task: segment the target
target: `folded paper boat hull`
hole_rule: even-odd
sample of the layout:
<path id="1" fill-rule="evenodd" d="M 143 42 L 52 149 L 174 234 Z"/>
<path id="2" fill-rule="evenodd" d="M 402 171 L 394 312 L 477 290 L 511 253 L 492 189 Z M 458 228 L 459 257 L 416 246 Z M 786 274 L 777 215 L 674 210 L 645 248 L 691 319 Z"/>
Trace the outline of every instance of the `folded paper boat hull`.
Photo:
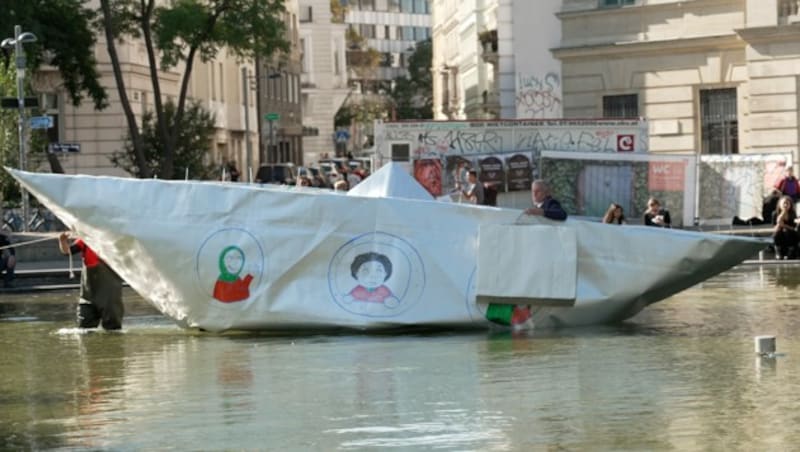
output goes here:
<path id="1" fill-rule="evenodd" d="M 517 316 L 538 327 L 560 327 L 608 323 L 629 318 L 647 306 L 734 266 L 766 246 L 762 240 L 635 226 L 615 226 L 569 219 L 564 223 L 526 217 L 527 224 L 518 224 L 520 210 L 463 205 L 426 200 L 424 195 L 392 196 L 394 186 L 401 185 L 404 193 L 415 190 L 396 168 L 383 169 L 371 176 L 376 182 L 346 196 L 334 192 L 207 182 L 150 180 L 32 173 L 6 169 L 117 271 L 134 290 L 181 326 L 216 331 L 231 329 L 266 330 L 303 330 L 335 328 L 380 329 L 413 326 L 473 327 L 487 325 L 490 321 L 511 322 L 498 316 Z M 520 315 L 511 304 L 531 306 Z"/>

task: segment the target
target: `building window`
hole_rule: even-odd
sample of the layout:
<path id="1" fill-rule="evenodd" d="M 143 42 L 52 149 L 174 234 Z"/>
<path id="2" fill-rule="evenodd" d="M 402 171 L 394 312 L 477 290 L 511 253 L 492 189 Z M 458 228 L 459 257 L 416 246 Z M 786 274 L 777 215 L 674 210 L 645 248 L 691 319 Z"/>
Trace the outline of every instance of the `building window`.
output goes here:
<path id="1" fill-rule="evenodd" d="M 635 4 L 636 0 L 600 0 L 600 7 L 614 7 L 627 5 L 631 5 Z"/>
<path id="2" fill-rule="evenodd" d="M 401 0 L 401 12 L 406 13 L 413 13 L 413 1 L 415 0 Z"/>
<path id="3" fill-rule="evenodd" d="M 299 47 L 300 53 L 300 67 L 301 73 L 307 73 L 309 68 L 308 67 L 308 61 L 307 63 L 308 53 L 306 47 L 306 40 L 302 37 L 299 42 L 300 43 Z"/>
<path id="4" fill-rule="evenodd" d="M 389 0 L 388 3 L 388 11 L 391 12 L 400 12 L 400 0 Z"/>
<path id="5" fill-rule="evenodd" d="M 370 11 L 374 11 L 375 9 L 375 1 L 373 0 L 359 0 L 359 9 L 361 10 Z"/>
<path id="6" fill-rule="evenodd" d="M 623 95 L 603 96 L 603 118 L 636 118 L 639 116 L 638 111 L 638 97 L 635 93 L 628 95 Z"/>
<path id="7" fill-rule="evenodd" d="M 408 162 L 410 157 L 410 144 L 391 144 L 391 155 L 392 161 Z"/>
<path id="8" fill-rule="evenodd" d="M 726 89 L 700 90 L 701 130 L 702 137 L 701 152 L 705 154 L 738 154 L 738 128 L 737 95 L 735 87 Z"/>
<path id="9" fill-rule="evenodd" d="M 225 100 L 225 93 L 224 74 L 224 70 L 223 65 L 221 62 L 218 64 L 219 70 L 219 77 L 220 101 L 224 102 Z"/>
<path id="10" fill-rule="evenodd" d="M 335 43 L 333 51 L 333 58 L 334 74 L 336 75 L 340 75 L 341 71 L 340 66 L 340 59 L 339 48 L 340 46 L 339 41 L 335 41 Z"/>
<path id="11" fill-rule="evenodd" d="M 216 78 L 215 67 L 213 63 L 213 62 L 209 64 L 210 81 L 211 87 L 211 99 L 212 101 L 216 101 Z"/>
<path id="12" fill-rule="evenodd" d="M 363 37 L 369 39 L 374 39 L 376 34 L 375 30 L 376 26 L 373 24 L 360 24 L 359 27 L 359 34 Z"/>
<path id="13" fill-rule="evenodd" d="M 428 4 L 427 0 L 415 0 L 414 3 L 414 13 L 419 14 L 427 14 L 429 13 L 428 8 Z"/>
<path id="14" fill-rule="evenodd" d="M 309 23 L 313 21 L 313 13 L 312 6 L 301 6 L 299 13 L 299 23 Z"/>

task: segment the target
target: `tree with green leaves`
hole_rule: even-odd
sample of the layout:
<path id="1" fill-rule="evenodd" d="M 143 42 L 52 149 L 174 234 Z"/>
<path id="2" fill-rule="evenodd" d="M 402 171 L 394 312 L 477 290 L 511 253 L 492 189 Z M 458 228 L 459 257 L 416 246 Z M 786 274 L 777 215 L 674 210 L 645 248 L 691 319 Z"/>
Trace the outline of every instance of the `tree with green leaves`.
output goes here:
<path id="1" fill-rule="evenodd" d="M 344 23 L 346 15 L 349 9 L 348 5 L 342 2 L 342 0 L 330 0 L 330 9 L 332 14 L 331 21 L 334 23 Z"/>
<path id="2" fill-rule="evenodd" d="M 206 162 L 208 142 L 215 130 L 215 120 L 213 115 L 202 107 L 198 101 L 189 104 L 181 120 L 182 124 L 176 124 L 176 105 L 169 101 L 164 104 L 164 115 L 168 127 L 179 131 L 175 147 L 172 173 L 162 177 L 173 179 L 179 179 L 185 176 L 186 170 L 192 179 L 213 179 L 218 169 L 214 164 Z M 153 112 L 149 111 L 142 116 L 141 138 L 145 147 L 145 159 L 149 168 L 159 174 L 163 175 L 162 167 L 165 155 L 164 143 L 161 139 L 157 121 Z M 138 177 L 142 177 L 142 170 L 137 166 L 131 138 L 128 134 L 124 150 L 114 152 L 111 158 L 113 164 Z"/>
<path id="3" fill-rule="evenodd" d="M 371 130 L 374 120 L 387 118 L 388 104 L 385 98 L 375 93 L 381 81 L 376 80 L 377 71 L 381 63 L 382 54 L 375 49 L 368 46 L 367 39 L 362 36 L 353 28 L 348 28 L 345 35 L 347 46 L 347 65 L 352 79 L 358 80 L 361 85 L 361 91 L 354 96 L 350 96 L 348 102 L 340 108 L 334 119 L 335 127 L 349 127 L 357 123 L 367 130 Z"/>
<path id="4" fill-rule="evenodd" d="M 136 174 L 141 177 L 150 177 L 155 174 L 162 178 L 183 177 L 175 171 L 178 141 L 183 132 L 179 128 L 185 124 L 184 117 L 187 113 L 187 98 L 190 78 L 197 58 L 204 62 L 213 60 L 223 46 L 231 54 L 242 59 L 267 58 L 277 51 L 289 51 L 289 42 L 285 39 L 286 33 L 284 0 L 176 0 L 168 3 L 155 0 L 100 0 L 101 22 L 122 107 L 126 118 Z M 144 44 L 147 56 L 154 103 L 154 128 L 163 146 L 157 168 L 147 156 L 146 144 L 131 106 L 116 44 L 120 39 L 140 39 Z M 173 119 L 168 117 L 161 86 L 160 72 L 179 66 L 181 70 L 178 96 Z"/>
<path id="5" fill-rule="evenodd" d="M 9 109 L 0 109 L 0 166 L 18 167 L 18 131 L 17 127 L 18 121 L 17 110 Z M 12 65 L 0 66 L 0 97 L 16 97 L 15 71 Z M 20 194 L 18 185 L 7 172 L 0 170 L 0 204 L 19 198 Z"/>
<path id="6" fill-rule="evenodd" d="M 26 63 L 25 96 L 34 94 L 30 88 L 32 78 L 36 77 L 39 68 L 44 64 L 54 66 L 59 72 L 62 85 L 73 105 L 79 105 L 88 97 L 96 109 L 101 110 L 107 106 L 107 92 L 101 84 L 94 54 L 96 41 L 96 36 L 93 24 L 96 18 L 96 11 L 86 5 L 88 0 L 4 0 L 2 13 L 0 17 L 0 39 L 13 38 L 15 25 L 23 26 L 23 31 L 33 33 L 38 39 L 23 46 L 27 59 Z M 0 111 L 0 157 L 5 164 L 18 167 L 18 138 L 17 127 L 18 113 L 14 110 Z M 17 97 L 16 86 L 14 49 L 3 49 L 0 55 L 1 90 L 4 97 Z M 49 160 L 52 172 L 63 172 L 56 156 L 45 152 L 46 139 L 38 134 L 31 134 L 28 168 L 37 168 L 40 161 Z M 6 201 L 19 198 L 19 189 L 7 174 L 1 174 L 0 187 Z M 28 114 L 38 114 L 37 110 L 29 109 Z M 9 152 L 11 146 L 14 150 Z"/>
<path id="7" fill-rule="evenodd" d="M 395 85 L 391 95 L 393 102 L 397 119 L 433 119 L 432 75 L 431 71 L 432 59 L 432 41 L 429 39 L 418 43 L 413 54 L 409 58 L 408 72 L 409 76 L 395 79 Z"/>
<path id="8" fill-rule="evenodd" d="M 65 89 L 68 93 L 74 105 L 80 105 L 87 94 L 93 102 L 96 109 L 103 109 L 107 104 L 107 93 L 100 83 L 96 66 L 97 62 L 94 55 L 96 36 L 93 24 L 96 18 L 96 11 L 87 6 L 88 0 L 3 0 L 0 18 L 0 40 L 14 36 L 14 25 L 22 25 L 23 31 L 35 33 L 38 41 L 25 44 L 24 48 L 28 57 L 26 66 L 32 74 L 44 63 L 54 66 L 58 69 Z M 5 51 L 4 64 L 14 66 L 13 49 Z"/>

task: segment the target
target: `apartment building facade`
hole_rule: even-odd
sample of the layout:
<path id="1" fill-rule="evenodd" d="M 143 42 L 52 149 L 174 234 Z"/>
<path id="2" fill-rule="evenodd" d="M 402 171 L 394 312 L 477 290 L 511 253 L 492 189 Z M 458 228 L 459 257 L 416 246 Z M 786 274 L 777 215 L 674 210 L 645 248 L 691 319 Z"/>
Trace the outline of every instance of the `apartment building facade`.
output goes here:
<path id="1" fill-rule="evenodd" d="M 336 143 L 334 137 L 334 117 L 348 95 L 345 44 L 345 35 L 346 25 L 342 23 L 334 23 L 330 6 L 330 0 L 300 0 L 299 20 L 300 24 L 300 71 L 302 114 L 305 135 L 303 139 L 304 161 L 307 165 L 312 165 L 321 158 L 334 155 Z"/>
<path id="2" fill-rule="evenodd" d="M 522 0 L 434 0 L 432 20 L 433 34 L 434 118 L 442 120 L 475 119 L 507 119 L 558 118 L 562 116 L 560 63 L 552 55 L 550 48 L 557 47 L 560 41 L 560 23 L 555 14 L 561 9 L 561 0 L 538 0 L 534 2 Z"/>
<path id="3" fill-rule="evenodd" d="M 800 93 L 800 17 L 796 0 L 564 0 L 562 12 L 557 13 L 562 25 L 562 42 L 552 53 L 562 62 L 564 113 L 566 117 L 647 117 L 650 122 L 650 152 L 674 152 L 720 154 L 787 152 L 796 153 L 798 148 L 798 97 Z"/>
<path id="4" fill-rule="evenodd" d="M 221 166 L 227 161 L 234 161 L 244 176 L 249 165 L 255 168 L 269 157 L 265 143 L 269 142 L 265 127 L 266 120 L 259 113 L 279 109 L 285 122 L 276 125 L 274 159 L 283 158 L 277 153 L 283 150 L 286 159 L 302 160 L 302 130 L 300 109 L 299 52 L 298 39 L 297 0 L 287 0 L 285 20 L 295 56 L 284 57 L 275 64 L 256 65 L 254 61 L 243 61 L 221 48 L 215 59 L 205 62 L 196 58 L 189 83 L 188 100 L 197 101 L 215 116 L 215 129 L 209 140 L 207 162 Z M 80 152 L 61 155 L 63 169 L 69 173 L 129 176 L 125 171 L 112 165 L 110 158 L 113 153 L 123 149 L 128 129 L 103 36 L 99 35 L 95 51 L 100 81 L 107 91 L 110 105 L 102 111 L 96 111 L 89 101 L 77 106 L 72 105 L 55 68 L 46 67 L 31 76 L 32 89 L 41 99 L 46 114 L 54 118 L 54 127 L 47 132 L 51 142 L 80 144 Z M 128 39 L 116 43 L 128 99 L 139 124 L 143 115 L 154 108 L 153 91 L 146 49 L 142 40 Z M 163 101 L 177 101 L 184 70 L 183 64 L 158 72 Z M 266 76 L 279 73 L 280 79 Z"/>
<path id="5" fill-rule="evenodd" d="M 358 66 L 355 60 L 362 49 L 349 47 L 347 51 L 348 63 L 348 84 L 350 88 L 346 102 L 359 102 L 383 99 L 392 89 L 394 80 L 399 77 L 408 75 L 408 67 L 409 57 L 414 53 L 417 43 L 431 38 L 431 0 L 341 0 L 348 8 L 344 21 L 350 29 L 365 40 L 365 47 L 375 49 L 381 56 L 379 67 L 368 75 L 352 69 Z M 351 149 L 359 150 L 367 145 L 367 136 L 372 135 L 371 124 L 351 127 Z M 387 109 L 384 119 L 391 119 L 392 113 Z"/>

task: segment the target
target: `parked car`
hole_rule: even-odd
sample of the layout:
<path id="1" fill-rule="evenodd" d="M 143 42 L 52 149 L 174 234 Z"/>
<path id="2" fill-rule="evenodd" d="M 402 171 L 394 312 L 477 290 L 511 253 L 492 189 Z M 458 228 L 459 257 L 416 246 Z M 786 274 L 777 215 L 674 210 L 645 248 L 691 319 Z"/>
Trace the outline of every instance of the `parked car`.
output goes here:
<path id="1" fill-rule="evenodd" d="M 329 185 L 332 186 L 336 181 L 340 179 L 344 168 L 348 165 L 346 159 L 335 158 L 337 159 L 321 159 L 318 164 L 320 170 L 324 175 Z"/>
<path id="2" fill-rule="evenodd" d="M 330 188 L 331 186 L 329 182 L 322 172 L 319 168 L 311 167 L 307 167 L 301 166 L 297 168 L 297 177 L 307 177 L 312 181 L 312 186 L 320 188 Z"/>
<path id="3" fill-rule="evenodd" d="M 291 163 L 273 163 L 261 165 L 256 174 L 255 182 L 263 184 L 269 183 L 274 184 L 287 184 L 291 185 L 296 183 L 297 175 L 295 166 Z"/>

